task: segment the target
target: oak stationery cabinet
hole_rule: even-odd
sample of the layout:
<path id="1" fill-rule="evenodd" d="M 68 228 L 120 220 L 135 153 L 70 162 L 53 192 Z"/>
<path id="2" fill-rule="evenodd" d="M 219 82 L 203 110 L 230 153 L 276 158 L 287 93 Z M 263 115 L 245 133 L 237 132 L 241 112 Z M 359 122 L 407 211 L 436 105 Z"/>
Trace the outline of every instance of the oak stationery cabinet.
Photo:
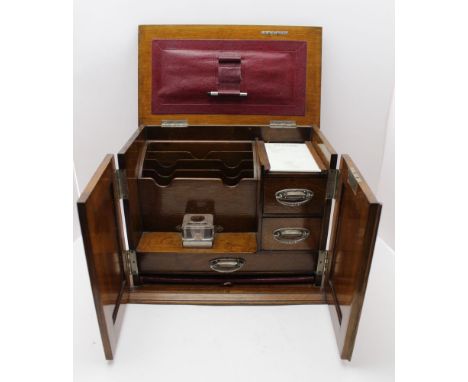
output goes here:
<path id="1" fill-rule="evenodd" d="M 381 207 L 349 156 L 343 154 L 337 170 L 337 154 L 320 130 L 321 53 L 322 29 L 317 27 L 253 26 L 139 26 L 139 127 L 118 154 L 118 170 L 112 154 L 106 156 L 80 197 L 78 209 L 94 300 L 106 358 L 113 358 L 125 304 L 328 304 L 341 357 L 350 360 L 355 340 L 374 248 Z"/>

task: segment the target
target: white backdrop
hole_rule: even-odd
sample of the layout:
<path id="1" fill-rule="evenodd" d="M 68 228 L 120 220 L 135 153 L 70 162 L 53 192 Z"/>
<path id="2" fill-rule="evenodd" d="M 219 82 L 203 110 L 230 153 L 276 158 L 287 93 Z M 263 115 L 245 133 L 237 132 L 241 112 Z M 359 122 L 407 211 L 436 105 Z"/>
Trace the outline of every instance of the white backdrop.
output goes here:
<path id="1" fill-rule="evenodd" d="M 394 251 L 395 247 L 395 119 L 394 100 L 393 98 L 391 105 L 387 123 L 387 127 L 385 143 L 385 147 L 378 189 L 377 190 L 377 197 L 383 204 L 382 212 L 379 230 L 379 235 Z"/>

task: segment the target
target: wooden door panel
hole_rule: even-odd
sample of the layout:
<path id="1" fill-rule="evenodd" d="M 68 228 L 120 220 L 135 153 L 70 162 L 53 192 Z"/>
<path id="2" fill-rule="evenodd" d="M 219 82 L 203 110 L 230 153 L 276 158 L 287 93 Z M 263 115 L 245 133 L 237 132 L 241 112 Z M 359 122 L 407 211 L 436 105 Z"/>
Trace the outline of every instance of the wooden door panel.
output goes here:
<path id="1" fill-rule="evenodd" d="M 115 194 L 114 180 L 115 166 L 113 156 L 107 155 L 81 195 L 77 203 L 87 263 L 100 332 L 106 359 L 111 360 L 115 351 L 123 314 L 123 308 L 120 303 L 125 292 L 126 281 L 122 258 L 123 239 L 121 214 L 119 208 L 118 199 Z"/>
<path id="2" fill-rule="evenodd" d="M 337 201 L 335 207 L 332 233 L 329 264 L 324 281 L 324 292 L 330 311 L 340 353 L 342 359 L 350 360 L 352 355 L 372 260 L 373 253 L 380 216 L 381 207 L 349 156 L 345 155 L 341 158 L 340 173 L 337 191 Z"/>

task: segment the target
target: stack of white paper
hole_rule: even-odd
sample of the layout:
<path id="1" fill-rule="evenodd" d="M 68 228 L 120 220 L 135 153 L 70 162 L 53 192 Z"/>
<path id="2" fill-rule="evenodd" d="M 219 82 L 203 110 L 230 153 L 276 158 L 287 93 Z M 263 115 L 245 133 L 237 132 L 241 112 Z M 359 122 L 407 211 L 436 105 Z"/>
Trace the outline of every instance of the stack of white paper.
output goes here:
<path id="1" fill-rule="evenodd" d="M 266 143 L 265 146 L 270 164 L 270 171 L 273 172 L 320 172 L 320 169 L 309 150 L 306 144 L 285 143 Z"/>

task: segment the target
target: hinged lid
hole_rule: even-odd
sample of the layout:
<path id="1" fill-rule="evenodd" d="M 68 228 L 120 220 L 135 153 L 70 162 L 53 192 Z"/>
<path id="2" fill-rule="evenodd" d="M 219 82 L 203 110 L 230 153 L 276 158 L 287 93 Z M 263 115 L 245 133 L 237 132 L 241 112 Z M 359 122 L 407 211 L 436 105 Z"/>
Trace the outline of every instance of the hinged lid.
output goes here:
<path id="1" fill-rule="evenodd" d="M 317 27 L 184 25 L 139 26 L 139 123 L 145 125 L 162 125 L 164 121 L 185 120 L 188 125 L 270 125 L 270 121 L 294 121 L 277 127 L 294 127 L 293 124 L 320 126 L 321 28 Z M 183 127 L 170 124 L 165 127 Z"/>

